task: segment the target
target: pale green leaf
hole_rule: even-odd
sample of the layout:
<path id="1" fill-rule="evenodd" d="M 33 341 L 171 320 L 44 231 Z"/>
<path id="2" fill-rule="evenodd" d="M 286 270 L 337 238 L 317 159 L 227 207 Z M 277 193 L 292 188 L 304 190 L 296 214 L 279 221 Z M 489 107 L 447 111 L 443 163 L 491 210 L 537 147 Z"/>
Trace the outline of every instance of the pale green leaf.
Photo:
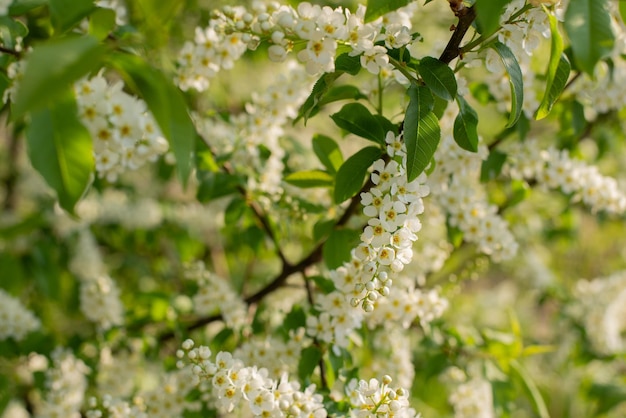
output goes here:
<path id="1" fill-rule="evenodd" d="M 319 170 L 309 170 L 305 171 L 300 171 L 289 174 L 283 179 L 288 183 L 297 187 L 302 188 L 329 187 L 333 185 L 333 177 L 329 173 Z"/>
<path id="2" fill-rule="evenodd" d="M 337 143 L 332 138 L 319 134 L 313 137 L 312 144 L 313 150 L 323 165 L 333 174 L 338 171 L 344 160 L 340 149 Z"/>
<path id="3" fill-rule="evenodd" d="M 546 89 L 540 105 L 536 112 L 535 118 L 538 120 L 546 117 L 549 113 L 554 103 L 558 98 L 566 85 L 570 70 L 569 60 L 563 55 L 564 45 L 562 37 L 559 31 L 557 18 L 544 7 L 549 19 L 551 32 L 551 47 L 550 58 L 546 78 Z"/>
<path id="4" fill-rule="evenodd" d="M 328 269 L 335 269 L 341 266 L 345 262 L 349 261 L 351 257 L 351 250 L 359 243 L 360 231 L 349 229 L 338 229 L 332 231 L 324 244 L 322 251 L 323 259 Z"/>
<path id="5" fill-rule="evenodd" d="M 93 0 L 48 0 L 51 18 L 53 25 L 58 32 L 64 32 L 74 27 L 83 19 L 96 9 Z"/>

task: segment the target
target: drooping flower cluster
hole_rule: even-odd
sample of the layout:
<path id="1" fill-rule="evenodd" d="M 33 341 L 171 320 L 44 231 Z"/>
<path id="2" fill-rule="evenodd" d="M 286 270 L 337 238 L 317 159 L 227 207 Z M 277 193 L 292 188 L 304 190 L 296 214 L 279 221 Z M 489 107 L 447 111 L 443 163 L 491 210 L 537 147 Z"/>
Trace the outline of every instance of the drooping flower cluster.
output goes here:
<path id="1" fill-rule="evenodd" d="M 140 406 L 131 404 L 127 401 L 112 397 L 109 395 L 104 395 L 100 401 L 94 397 L 93 397 L 88 400 L 90 409 L 84 414 L 88 418 L 100 418 L 104 417 L 117 418 L 149 418 L 149 416 L 144 412 Z"/>
<path id="2" fill-rule="evenodd" d="M 87 375 L 90 371 L 83 361 L 77 358 L 69 351 L 60 349 L 56 349 L 52 354 L 52 359 L 53 363 L 52 367 L 46 371 L 46 397 L 35 402 L 35 408 L 36 416 L 41 417 L 57 417 L 80 418 L 86 390 L 88 386 Z"/>
<path id="3" fill-rule="evenodd" d="M 389 386 L 392 382 L 392 378 L 386 374 L 380 381 L 374 378 L 370 379 L 369 381 L 352 379 L 346 386 L 346 394 L 349 398 L 352 407 L 351 412 L 353 417 L 363 418 L 372 417 L 387 417 L 408 418 L 419 417 L 416 411 L 409 406 L 408 398 L 409 392 L 405 389 L 401 387 L 393 388 Z"/>
<path id="4" fill-rule="evenodd" d="M 100 74 L 92 78 L 80 81 L 75 85 L 75 89 L 80 119 L 90 132 L 94 143 L 94 155 L 96 163 L 96 171 L 99 176 L 112 182 L 117 180 L 118 176 L 128 170 L 135 170 L 142 166 L 149 161 L 154 161 L 168 150 L 168 143 L 162 135 L 153 117 L 147 110 L 146 103 L 124 92 L 122 82 L 117 82 L 112 85 Z"/>
<path id="5" fill-rule="evenodd" d="M 491 204 L 487 201 L 485 188 L 480 184 L 481 165 L 488 155 L 488 148 L 479 142 L 478 152 L 474 153 L 465 150 L 459 147 L 454 140 L 452 129 L 456 106 L 450 105 L 441 120 L 442 132 L 441 142 L 435 154 L 436 166 L 434 171 L 429 177 L 429 185 L 437 202 L 447 214 L 449 225 L 458 228 L 463 234 L 463 240 L 477 245 L 479 251 L 490 256 L 495 261 L 500 261 L 512 258 L 517 252 L 518 244 L 509 229 L 508 223 L 499 215 L 497 206 Z"/>
<path id="6" fill-rule="evenodd" d="M 0 289 L 0 340 L 4 340 L 8 338 L 12 338 L 18 341 L 22 340 L 25 336 L 31 332 L 38 330 L 41 326 L 40 320 L 17 299 L 10 295 L 2 289 Z"/>
<path id="7" fill-rule="evenodd" d="M 252 101 L 246 104 L 245 111 L 238 115 L 232 115 L 231 120 L 227 123 L 220 119 L 205 119 L 195 118 L 198 131 L 208 145 L 221 154 L 233 153 L 228 157 L 231 165 L 248 176 L 248 191 L 263 193 L 271 197 L 277 197 L 282 191 L 282 176 L 286 152 L 279 139 L 285 135 L 284 127 L 288 120 L 293 120 L 297 115 L 299 107 L 309 94 L 312 82 L 294 61 L 287 63 L 283 73 L 279 74 L 275 82 L 261 93 L 253 94 Z"/>
<path id="8" fill-rule="evenodd" d="M 198 290 L 193 297 L 194 311 L 201 315 L 206 315 L 218 313 L 222 315 L 224 321 L 226 326 L 235 330 L 239 330 L 246 325 L 247 306 L 239 294 L 231 287 L 227 281 L 206 270 L 205 266 L 203 262 L 197 262 L 187 268 L 186 277 L 197 282 L 198 286 Z"/>
<path id="9" fill-rule="evenodd" d="M 222 69 L 232 68 L 236 60 L 248 49 L 254 49 L 264 40 L 270 44 L 268 51 L 270 59 L 274 61 L 285 61 L 296 44 L 307 44 L 296 56 L 304 64 L 307 72 L 312 75 L 334 71 L 336 51 L 339 45 L 349 46 L 351 56 L 360 56 L 361 65 L 373 74 L 378 74 L 381 70 L 390 68 L 387 51 L 405 46 L 413 40 L 410 21 L 412 8 L 408 7 L 389 13 L 373 22 L 364 23 L 365 8 L 361 5 L 355 13 L 341 7 L 323 7 L 302 1 L 295 9 L 289 6 L 257 3 L 249 11 L 243 7 L 224 7 L 222 11 L 216 13 L 205 29 L 197 28 L 194 42 L 186 42 L 179 55 L 178 83 L 183 91 L 191 88 L 202 91 L 208 88 L 211 79 Z M 383 41 L 384 45 L 377 45 L 377 41 Z"/>
<path id="10" fill-rule="evenodd" d="M 575 290 L 575 295 L 579 301 L 574 307 L 572 314 L 582 321 L 585 327 L 587 337 L 598 351 L 605 354 L 621 354 L 626 352 L 626 271 L 620 271 L 609 276 L 590 280 L 582 280 L 577 283 Z"/>
<path id="11" fill-rule="evenodd" d="M 574 202 L 579 201 L 588 206 L 593 213 L 604 211 L 614 214 L 622 214 L 626 209 L 626 194 L 619 187 L 617 182 L 614 178 L 605 176 L 600 173 L 597 166 L 587 164 L 583 161 L 572 158 L 567 150 L 559 150 L 553 147 L 543 150 L 537 140 L 530 140 L 517 144 L 511 153 L 512 159 L 504 168 L 514 179 L 536 179 L 541 186 L 553 189 L 559 189 L 567 194 L 571 194 Z"/>
<path id="12" fill-rule="evenodd" d="M 315 384 L 311 385 L 301 391 L 299 382 L 288 380 L 287 374 L 283 374 L 280 380 L 270 378 L 266 369 L 253 366 L 247 366 L 240 360 L 232 356 L 229 352 L 221 351 L 215 356 L 215 360 L 211 359 L 212 353 L 208 347 L 202 346 L 195 348 L 193 340 L 186 340 L 177 354 L 180 359 L 186 356 L 186 361 L 190 362 L 194 374 L 200 382 L 206 382 L 210 383 L 211 390 L 217 398 L 217 405 L 222 411 L 230 412 L 236 409 L 244 416 L 301 417 L 326 418 L 327 413 L 322 402 L 324 397 L 315 393 Z"/>
<path id="13" fill-rule="evenodd" d="M 92 234 L 87 229 L 80 231 L 78 244 L 75 249 L 75 253 L 70 263 L 70 270 L 81 280 L 80 293 L 80 308 L 84 315 L 91 321 L 98 325 L 100 329 L 105 330 L 123 324 L 124 314 L 124 307 L 120 298 L 120 291 L 116 283 L 107 273 L 96 242 Z"/>

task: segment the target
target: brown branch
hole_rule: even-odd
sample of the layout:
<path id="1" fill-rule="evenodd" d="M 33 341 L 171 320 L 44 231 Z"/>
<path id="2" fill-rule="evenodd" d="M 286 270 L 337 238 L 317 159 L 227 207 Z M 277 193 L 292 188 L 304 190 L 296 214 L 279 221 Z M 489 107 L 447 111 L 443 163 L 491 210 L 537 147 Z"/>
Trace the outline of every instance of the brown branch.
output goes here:
<path id="1" fill-rule="evenodd" d="M 264 287 L 243 300 L 248 304 L 252 304 L 259 303 L 264 297 L 282 287 L 284 287 L 287 278 L 293 274 L 302 272 L 311 265 L 321 261 L 324 242 L 321 242 L 304 258 L 296 264 L 292 264 L 283 259 L 281 272 L 270 282 Z M 351 200 L 348 206 L 334 227 L 341 227 L 345 225 L 354 214 L 360 202 L 360 194 L 370 189 L 373 185 L 370 179 Z M 222 319 L 222 315 L 214 315 L 207 317 L 200 318 L 182 328 L 189 332 L 198 329 L 208 324 Z M 175 337 L 175 331 L 170 329 L 157 337 L 159 342 L 163 342 L 171 339 Z"/>
<path id="2" fill-rule="evenodd" d="M 21 53 L 19 51 L 5 47 L 1 45 L 0 46 L 0 52 L 12 55 L 17 58 L 19 58 L 21 57 Z"/>
<path id="3" fill-rule="evenodd" d="M 451 7 L 455 14 L 459 19 L 457 24 L 451 37 L 440 57 L 439 60 L 447 64 L 460 55 L 461 51 L 460 45 L 467 31 L 468 31 L 476 17 L 474 7 L 467 7 L 462 4 L 458 4 L 457 2 L 450 2 Z"/>

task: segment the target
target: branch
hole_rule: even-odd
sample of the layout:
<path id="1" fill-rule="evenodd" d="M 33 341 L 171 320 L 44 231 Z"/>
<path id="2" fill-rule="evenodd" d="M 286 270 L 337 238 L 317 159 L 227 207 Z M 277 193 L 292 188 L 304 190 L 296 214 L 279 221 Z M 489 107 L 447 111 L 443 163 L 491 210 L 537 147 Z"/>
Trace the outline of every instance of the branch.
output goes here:
<path id="1" fill-rule="evenodd" d="M 461 4 L 459 7 L 453 7 L 453 2 L 451 2 L 451 7 L 455 14 L 459 19 L 458 23 L 455 27 L 454 32 L 439 59 L 441 61 L 447 64 L 460 55 L 461 51 L 460 44 L 466 33 L 471 26 L 476 17 L 474 7 L 467 7 Z"/>
<path id="2" fill-rule="evenodd" d="M 19 58 L 21 57 L 21 53 L 19 51 L 5 47 L 1 45 L 0 46 L 0 52 L 12 55 L 17 58 Z"/>
<path id="3" fill-rule="evenodd" d="M 12 134 L 7 134 L 9 144 L 8 145 L 8 150 L 7 173 L 4 179 L 6 194 L 2 207 L 5 210 L 12 210 L 15 208 L 17 195 L 16 188 L 18 177 L 18 170 L 17 163 L 19 151 L 19 142 L 16 135 Z"/>

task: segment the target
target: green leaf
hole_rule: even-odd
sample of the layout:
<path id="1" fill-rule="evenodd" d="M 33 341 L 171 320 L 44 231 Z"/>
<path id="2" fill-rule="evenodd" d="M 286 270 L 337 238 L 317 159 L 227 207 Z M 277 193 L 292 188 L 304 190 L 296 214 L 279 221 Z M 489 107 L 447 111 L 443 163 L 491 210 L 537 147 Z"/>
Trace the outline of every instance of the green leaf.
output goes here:
<path id="1" fill-rule="evenodd" d="M 372 21 L 383 15 L 396 10 L 409 4 L 412 0 L 367 0 L 367 6 L 364 18 L 365 24 Z"/>
<path id="2" fill-rule="evenodd" d="M 563 53 L 564 49 L 564 45 L 562 37 L 559 31 L 557 18 L 544 7 L 549 19 L 551 32 L 551 47 L 550 58 L 546 78 L 546 87 L 544 95 L 540 105 L 536 112 L 535 117 L 538 120 L 545 118 L 549 113 L 553 105 L 560 95 L 564 88 L 568 80 L 571 67 L 567 58 Z"/>
<path id="3" fill-rule="evenodd" d="M 342 107 L 340 111 L 331 116 L 336 125 L 345 130 L 356 135 L 373 141 L 382 145 L 384 144 L 386 132 L 378 121 L 365 106 L 359 103 L 349 103 Z"/>
<path id="4" fill-rule="evenodd" d="M 302 188 L 329 187 L 333 185 L 333 176 L 324 171 L 318 170 L 308 170 L 304 171 L 300 171 L 289 174 L 283 179 L 288 183 L 297 187 Z"/>
<path id="5" fill-rule="evenodd" d="M 68 37 L 36 46 L 27 59 L 25 71 L 19 87 L 13 108 L 14 118 L 18 118 L 30 111 L 40 109 L 53 102 L 65 93 L 74 82 L 100 66 L 100 62 L 105 49 L 94 37 L 88 36 Z"/>
<path id="6" fill-rule="evenodd" d="M 626 2 L 621 1 L 618 3 L 619 11 L 620 15 L 623 23 L 626 23 Z"/>
<path id="7" fill-rule="evenodd" d="M 570 42 L 576 66 L 591 76 L 597 62 L 608 55 L 612 51 L 615 37 L 611 27 L 611 19 L 608 0 L 571 0 L 565 13 L 564 26 Z"/>
<path id="8" fill-rule="evenodd" d="M 331 293 L 336 290 L 336 288 L 333 281 L 325 277 L 321 276 L 313 276 L 308 278 L 308 279 L 314 281 L 317 286 L 324 294 L 328 294 Z"/>
<path id="9" fill-rule="evenodd" d="M 342 164 L 337 173 L 335 184 L 334 199 L 337 204 L 341 203 L 357 194 L 363 185 L 364 178 L 368 172 L 369 167 L 378 159 L 382 156 L 382 152 L 380 148 L 376 147 L 366 147 L 357 152 Z"/>
<path id="10" fill-rule="evenodd" d="M 313 150 L 320 161 L 328 170 L 331 173 L 335 174 L 339 169 L 343 162 L 343 156 L 337 143 L 331 138 L 320 134 L 313 136 L 312 145 Z"/>
<path id="11" fill-rule="evenodd" d="M 89 185 L 94 167 L 92 142 L 89 132 L 78 120 L 76 104 L 70 94 L 66 94 L 64 100 L 56 103 L 54 107 L 34 112 L 30 123 L 26 131 L 29 158 L 35 169 L 43 176 L 46 181 L 56 192 L 61 206 L 69 212 L 73 212 L 74 207 Z"/>
<path id="12" fill-rule="evenodd" d="M 115 27 L 116 23 L 116 14 L 114 10 L 105 8 L 99 8 L 90 15 L 89 24 L 89 33 L 93 36 L 100 40 L 104 40 Z"/>
<path id="13" fill-rule="evenodd" d="M 342 74 L 347 73 L 353 75 L 357 75 L 361 68 L 360 60 L 358 56 L 349 56 L 347 52 L 338 56 L 335 61 L 335 71 L 331 73 L 326 73 L 319 78 L 314 85 L 312 91 L 300 108 L 294 124 L 303 118 L 305 123 L 313 116 L 319 112 L 322 98 L 329 92 L 334 83 Z"/>
<path id="14" fill-rule="evenodd" d="M 179 177 L 185 186 L 194 163 L 192 156 L 197 135 L 196 131 L 189 114 L 188 107 L 182 94 L 178 88 L 172 84 L 171 79 L 139 57 L 125 54 L 117 54 L 112 57 L 112 64 L 124 74 L 129 84 L 141 94 L 160 127 L 162 132 L 169 142 L 176 159 Z"/>
<path id="15" fill-rule="evenodd" d="M 292 330 L 296 330 L 302 327 L 306 327 L 306 315 L 301 306 L 297 305 L 294 305 L 291 310 L 286 316 L 282 324 L 281 330 L 287 338 L 288 336 L 288 332 Z"/>
<path id="16" fill-rule="evenodd" d="M 589 390 L 588 395 L 592 398 L 596 400 L 596 408 L 594 416 L 602 416 L 607 413 L 620 404 L 626 401 L 626 390 L 623 385 L 619 385 L 603 383 L 592 383 L 591 387 Z"/>
<path id="17" fill-rule="evenodd" d="M 504 8 L 512 0 L 476 0 L 474 4 L 476 12 L 476 19 L 479 32 L 484 35 L 489 35 L 495 32 L 499 27 L 500 18 L 503 14 Z"/>
<path id="18" fill-rule="evenodd" d="M 449 66 L 435 58 L 427 56 L 421 59 L 418 65 L 418 70 L 424 82 L 432 91 L 436 95 L 448 101 L 455 98 L 457 93 L 457 85 L 455 76 L 453 71 Z"/>
<path id="19" fill-rule="evenodd" d="M 298 376 L 302 382 L 309 382 L 312 375 L 315 369 L 319 364 L 322 357 L 322 352 L 318 347 L 314 346 L 309 346 L 301 351 L 301 357 L 298 366 Z"/>
<path id="20" fill-rule="evenodd" d="M 76 26 L 80 21 L 96 9 L 93 0 L 49 0 L 49 7 L 52 23 L 56 30 L 57 31 L 62 33 Z"/>
<path id="21" fill-rule="evenodd" d="M 508 155 L 495 150 L 491 151 L 487 159 L 482 163 L 481 170 L 480 181 L 484 183 L 493 179 L 497 177 L 500 173 Z"/>
<path id="22" fill-rule="evenodd" d="M 322 251 L 323 259 L 326 265 L 330 269 L 335 269 L 351 259 L 351 251 L 358 243 L 360 239 L 360 232 L 355 230 L 347 229 L 339 229 L 331 232 L 327 240 L 324 244 Z"/>
<path id="23" fill-rule="evenodd" d="M 507 46 L 500 42 L 496 42 L 492 46 L 500 57 L 509 76 L 509 80 L 511 91 L 512 103 L 510 116 L 507 127 L 513 126 L 517 122 L 522 112 L 523 98 L 523 81 L 521 69 L 517 60 L 510 49 Z"/>
<path id="24" fill-rule="evenodd" d="M 427 87 L 412 84 L 408 90 L 409 100 L 404 123 L 404 138 L 407 149 L 407 173 L 408 181 L 413 181 L 428 165 L 432 160 L 440 139 L 440 129 L 438 120 L 432 111 L 434 102 L 432 95 Z"/>
<path id="25" fill-rule="evenodd" d="M 341 85 L 332 88 L 323 96 L 319 102 L 319 106 L 321 106 L 337 101 L 349 99 L 353 100 L 357 100 L 367 98 L 357 87 L 350 85 Z"/>
<path id="26" fill-rule="evenodd" d="M 29 11 L 35 8 L 48 4 L 48 0 L 13 0 L 13 1 L 9 8 L 9 16 L 18 16 L 24 14 Z"/>
<path id="27" fill-rule="evenodd" d="M 453 129 L 453 134 L 455 142 L 462 148 L 471 152 L 477 152 L 478 148 L 478 134 L 477 132 L 478 116 L 474 109 L 468 104 L 462 96 L 457 96 L 457 102 L 459 106 L 459 112 L 455 119 Z"/>
<path id="28" fill-rule="evenodd" d="M 239 179 L 235 176 L 221 172 L 216 172 L 202 171 L 198 173 L 199 184 L 196 196 L 199 202 L 204 203 L 238 192 Z"/>
<path id="29" fill-rule="evenodd" d="M 537 386 L 530 376 L 521 365 L 514 359 L 510 361 L 511 371 L 515 373 L 519 377 L 527 392 L 537 414 L 541 418 L 550 418 L 547 406 Z"/>
<path id="30" fill-rule="evenodd" d="M 0 38 L 3 42 L 3 46 L 7 48 L 15 48 L 18 43 L 18 39 L 22 39 L 26 37 L 29 32 L 27 27 L 20 20 L 15 20 L 7 16 L 0 16 Z"/>

